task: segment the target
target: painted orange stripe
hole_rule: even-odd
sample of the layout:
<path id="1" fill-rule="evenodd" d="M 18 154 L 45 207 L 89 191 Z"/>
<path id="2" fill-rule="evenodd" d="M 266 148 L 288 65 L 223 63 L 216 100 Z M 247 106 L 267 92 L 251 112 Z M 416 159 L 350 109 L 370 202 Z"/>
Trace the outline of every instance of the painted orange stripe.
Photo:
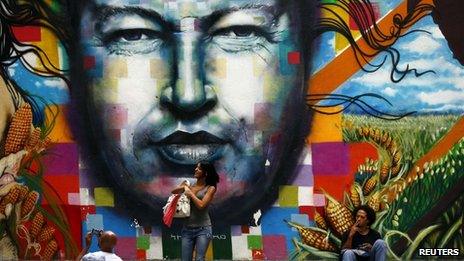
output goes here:
<path id="1" fill-rule="evenodd" d="M 357 63 L 355 54 L 351 48 L 348 48 L 343 51 L 325 66 L 311 77 L 308 88 L 308 93 L 315 94 L 326 94 L 331 93 L 360 69 Z M 407 0 L 405 0 L 380 20 L 376 24 L 382 32 L 388 32 L 393 24 L 393 17 L 397 14 L 401 14 L 404 18 L 407 14 Z M 368 46 L 365 40 L 361 37 L 356 42 L 359 47 L 367 52 L 374 52 L 374 50 Z M 427 4 L 433 4 L 433 0 L 424 0 L 420 3 Z M 363 61 L 359 61 L 364 65 L 367 63 Z M 374 57 L 367 60 L 371 61 Z"/>
<path id="2" fill-rule="evenodd" d="M 464 133 L 464 117 L 461 117 L 445 136 L 426 154 L 422 158 L 418 160 L 405 177 L 402 181 L 397 182 L 391 186 L 390 186 L 380 193 L 383 194 L 387 194 L 388 202 L 393 201 L 399 192 L 397 189 L 405 183 L 408 179 L 413 180 L 417 174 L 417 167 L 419 167 L 421 172 L 425 163 L 438 160 L 448 153 L 451 148 L 463 137 Z"/>

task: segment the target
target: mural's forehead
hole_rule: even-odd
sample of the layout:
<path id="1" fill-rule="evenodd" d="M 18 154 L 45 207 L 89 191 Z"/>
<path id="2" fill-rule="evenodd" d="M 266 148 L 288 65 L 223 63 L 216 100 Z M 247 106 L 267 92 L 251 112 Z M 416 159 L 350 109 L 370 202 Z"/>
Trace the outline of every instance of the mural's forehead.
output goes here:
<path id="1" fill-rule="evenodd" d="M 122 7 L 138 7 L 154 11 L 166 18 L 175 20 L 187 17 L 199 17 L 206 16 L 218 11 L 238 10 L 270 11 L 269 7 L 275 7 L 280 0 L 261 0 L 257 1 L 245 0 L 216 0 L 206 1 L 184 0 L 169 0 L 171 1 L 161 0 L 133 1 L 128 0 L 89 0 L 100 6 L 109 6 L 121 8 Z"/>

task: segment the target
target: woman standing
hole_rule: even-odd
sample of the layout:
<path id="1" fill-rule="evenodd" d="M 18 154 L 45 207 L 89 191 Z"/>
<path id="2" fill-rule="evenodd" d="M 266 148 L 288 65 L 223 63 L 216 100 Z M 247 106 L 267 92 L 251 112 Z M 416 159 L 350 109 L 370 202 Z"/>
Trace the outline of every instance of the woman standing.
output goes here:
<path id="1" fill-rule="evenodd" d="M 186 195 L 190 198 L 191 211 L 189 217 L 185 219 L 184 226 L 182 230 L 182 261 L 188 261 L 192 260 L 193 251 L 196 247 L 196 260 L 204 260 L 207 248 L 212 237 L 212 225 L 209 213 L 209 206 L 214 197 L 216 190 L 216 186 L 219 181 L 219 177 L 213 164 L 207 163 L 198 163 L 194 172 L 194 176 L 196 179 L 196 183 L 192 186 L 188 186 L 183 183 L 180 186 L 173 190 L 173 193 L 179 193 L 183 190 Z"/>

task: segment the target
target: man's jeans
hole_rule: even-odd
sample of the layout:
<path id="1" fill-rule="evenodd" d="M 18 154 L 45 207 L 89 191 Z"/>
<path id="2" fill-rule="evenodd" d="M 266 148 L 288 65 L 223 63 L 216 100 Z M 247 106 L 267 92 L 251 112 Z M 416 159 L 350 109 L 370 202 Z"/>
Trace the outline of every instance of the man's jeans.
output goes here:
<path id="1" fill-rule="evenodd" d="M 342 259 L 344 261 L 355 261 L 357 260 L 356 256 L 370 257 L 370 260 L 380 261 L 384 261 L 386 260 L 387 248 L 386 242 L 380 239 L 379 239 L 377 240 L 376 240 L 370 252 L 365 251 L 356 249 L 345 249 L 341 251 Z"/>
<path id="2" fill-rule="evenodd" d="M 205 256 L 209 243 L 212 238 L 212 230 L 211 226 L 205 226 L 203 227 L 197 227 L 193 228 L 189 227 L 184 227 L 181 232 L 182 238 L 182 261 L 191 261 L 194 247 L 196 248 L 196 260 L 201 261 L 205 260 Z"/>

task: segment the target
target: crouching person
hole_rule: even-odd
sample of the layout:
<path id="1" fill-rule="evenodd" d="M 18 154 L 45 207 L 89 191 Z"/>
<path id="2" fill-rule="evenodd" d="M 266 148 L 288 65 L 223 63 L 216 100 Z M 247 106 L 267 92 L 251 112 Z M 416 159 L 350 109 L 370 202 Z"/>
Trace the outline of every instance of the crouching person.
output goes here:
<path id="1" fill-rule="evenodd" d="M 375 212 L 372 208 L 366 205 L 358 207 L 352 212 L 355 218 L 355 223 L 348 232 L 343 235 L 341 255 L 343 261 L 354 260 L 371 260 L 382 261 L 386 260 L 387 248 L 386 243 L 381 238 L 380 234 L 376 230 L 369 228 L 375 221 L 376 217 Z"/>

